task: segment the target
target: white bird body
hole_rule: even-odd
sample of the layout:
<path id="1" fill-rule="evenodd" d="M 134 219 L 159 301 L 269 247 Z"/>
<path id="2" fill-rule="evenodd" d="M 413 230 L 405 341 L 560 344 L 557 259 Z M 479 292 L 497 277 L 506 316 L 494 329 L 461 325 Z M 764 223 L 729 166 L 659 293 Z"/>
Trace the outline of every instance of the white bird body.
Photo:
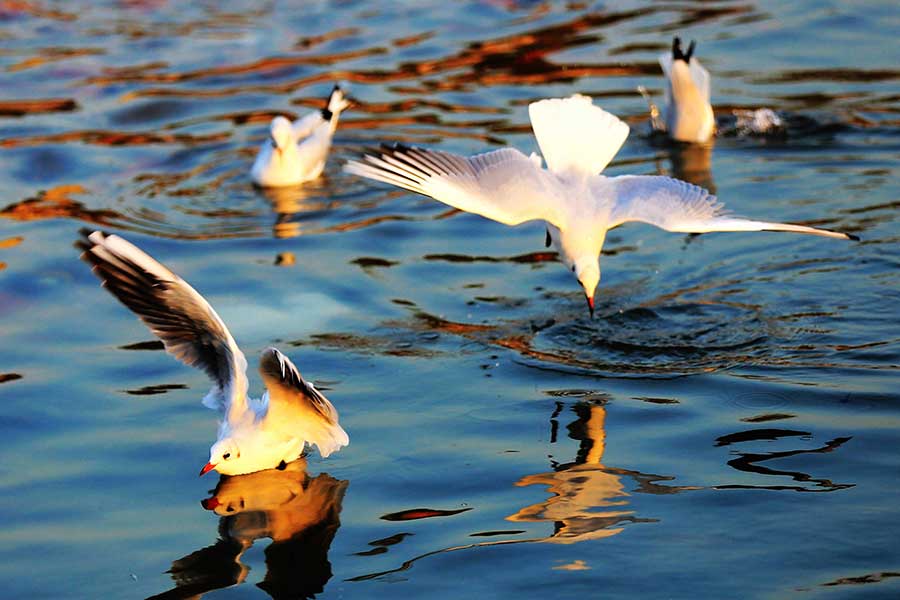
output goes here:
<path id="1" fill-rule="evenodd" d="M 340 115 L 350 104 L 345 98 L 341 89 L 336 85 L 330 95 L 325 109 L 311 113 L 292 123 L 283 116 L 275 117 L 270 126 L 270 137 L 262 144 L 251 170 L 251 178 L 255 184 L 265 187 L 279 187 L 295 185 L 315 179 L 323 172 Z"/>
<path id="2" fill-rule="evenodd" d="M 349 161 L 344 169 L 351 173 L 394 185 L 434 198 L 453 207 L 511 225 L 533 220 L 546 221 L 548 242 L 558 249 L 561 261 L 576 274 L 593 313 L 593 296 L 600 279 L 599 256 L 608 230 L 630 221 L 642 221 L 673 232 L 754 231 L 768 230 L 798 232 L 852 240 L 850 235 L 806 226 L 750 220 L 726 215 L 717 199 L 701 187 L 663 176 L 628 176 L 606 177 L 600 173 L 625 141 L 629 131 L 627 124 L 593 104 L 589 96 L 575 95 L 569 98 L 541 100 L 528 106 L 533 129 L 549 169 L 541 168 L 540 159 L 507 147 L 467 158 L 445 152 L 401 146 L 383 146 L 380 152 L 363 156 L 361 161 Z"/>
<path id="3" fill-rule="evenodd" d="M 211 447 L 209 461 L 201 471 L 201 475 L 212 469 L 226 475 L 235 475 L 273 468 L 299 458 L 306 444 L 316 445 L 323 458 L 349 443 L 349 438 L 338 422 L 338 414 L 334 407 L 312 384 L 305 381 L 291 361 L 275 348 L 267 348 L 261 356 L 259 369 L 267 390 L 259 400 L 248 398 L 247 362 L 224 323 L 204 298 L 182 279 L 143 251 L 122 238 L 95 231 L 79 243 L 84 261 L 92 263 L 94 273 L 101 279 L 105 288 L 136 314 L 160 338 L 168 352 L 186 364 L 203 369 L 213 381 L 213 386 L 203 400 L 204 405 L 219 412 L 222 418 L 216 443 Z"/>
<path id="4" fill-rule="evenodd" d="M 715 119 L 710 100 L 710 77 L 708 72 L 693 55 L 695 45 L 692 41 L 687 52 L 682 52 L 680 39 L 676 37 L 673 41 L 672 51 L 660 55 L 659 62 L 666 79 L 665 90 L 665 105 L 663 113 L 665 129 L 671 138 L 678 141 L 693 143 L 701 143 L 710 139 L 715 131 Z"/>

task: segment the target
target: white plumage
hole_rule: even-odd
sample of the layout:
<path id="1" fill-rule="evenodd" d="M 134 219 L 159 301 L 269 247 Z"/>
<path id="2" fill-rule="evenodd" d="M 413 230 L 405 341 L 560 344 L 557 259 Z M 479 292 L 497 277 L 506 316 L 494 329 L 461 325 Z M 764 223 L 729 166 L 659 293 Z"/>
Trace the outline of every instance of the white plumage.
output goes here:
<path id="1" fill-rule="evenodd" d="M 325 109 L 311 113 L 293 123 L 282 116 L 275 117 L 270 126 L 270 137 L 262 144 L 251 170 L 251 178 L 255 184 L 265 187 L 278 187 L 295 185 L 317 178 L 324 169 L 341 112 L 350 106 L 339 86 L 335 86 L 328 99 Z"/>
<path id="2" fill-rule="evenodd" d="M 529 105 L 532 126 L 550 169 L 542 169 L 540 161 L 509 147 L 466 158 L 450 153 L 400 145 L 385 146 L 345 165 L 345 171 L 426 195 L 454 207 L 512 226 L 530 220 L 546 221 L 549 241 L 558 249 L 562 262 L 576 274 L 593 313 L 593 296 L 600 278 L 599 257 L 607 230 L 630 221 L 645 222 L 669 231 L 699 233 L 719 231 L 786 231 L 853 240 L 855 236 L 801 225 L 750 220 L 726 214 L 715 196 L 699 187 L 680 180 L 658 176 L 630 176 L 608 177 L 598 174 L 623 145 L 629 129 L 621 120 L 593 104 L 587 96 L 576 95 L 569 98 L 544 100 Z"/>
<path id="3" fill-rule="evenodd" d="M 275 348 L 268 348 L 261 356 L 259 369 L 267 389 L 261 400 L 248 399 L 247 362 L 224 323 L 207 301 L 185 281 L 147 254 L 121 237 L 95 231 L 79 242 L 83 260 L 90 263 L 106 289 L 137 315 L 163 343 L 167 351 L 184 363 L 202 369 L 210 376 L 214 385 L 203 400 L 204 405 L 220 412 L 222 416 L 216 443 L 211 447 L 209 460 L 200 475 L 214 469 L 226 475 L 242 474 L 276 467 L 299 458 L 306 444 L 316 445 L 324 458 L 349 443 L 349 438 L 338 422 L 338 413 L 332 404 L 311 384 L 305 381 L 291 361 Z"/>
<path id="4" fill-rule="evenodd" d="M 665 130 L 672 139 L 683 142 L 700 143 L 709 140 L 715 132 L 715 119 L 710 100 L 710 77 L 708 72 L 693 55 L 695 45 L 693 41 L 686 52 L 682 51 L 680 38 L 674 37 L 672 51 L 661 54 L 658 61 L 665 76 L 665 104 L 663 115 Z"/>

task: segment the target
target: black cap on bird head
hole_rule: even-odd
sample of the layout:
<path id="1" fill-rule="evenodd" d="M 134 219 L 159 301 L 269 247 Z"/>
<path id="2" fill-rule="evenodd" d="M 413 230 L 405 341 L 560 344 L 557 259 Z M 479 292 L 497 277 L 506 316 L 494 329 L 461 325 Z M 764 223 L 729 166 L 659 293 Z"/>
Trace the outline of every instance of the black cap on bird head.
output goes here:
<path id="1" fill-rule="evenodd" d="M 689 63 L 695 49 L 695 41 L 691 41 L 686 52 L 682 50 L 680 38 L 676 36 L 673 40 L 672 49 L 673 60 L 683 60 L 687 63 Z"/>

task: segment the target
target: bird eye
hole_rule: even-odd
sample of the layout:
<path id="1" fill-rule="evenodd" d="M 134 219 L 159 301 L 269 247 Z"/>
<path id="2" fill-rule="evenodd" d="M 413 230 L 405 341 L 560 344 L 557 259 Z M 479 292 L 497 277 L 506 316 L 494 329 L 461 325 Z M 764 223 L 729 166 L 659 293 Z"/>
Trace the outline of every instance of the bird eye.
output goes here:
<path id="1" fill-rule="evenodd" d="M 223 459 L 225 459 L 226 460 L 230 458 L 231 454 L 232 453 L 227 453 L 223 454 Z"/>
<path id="2" fill-rule="evenodd" d="M 571 271 L 574 273 L 576 270 L 576 268 L 574 264 L 571 268 Z"/>
<path id="3" fill-rule="evenodd" d="M 270 141 L 270 144 L 273 149 L 277 149 L 278 147 L 277 143 L 274 138 L 270 138 L 269 143 Z"/>

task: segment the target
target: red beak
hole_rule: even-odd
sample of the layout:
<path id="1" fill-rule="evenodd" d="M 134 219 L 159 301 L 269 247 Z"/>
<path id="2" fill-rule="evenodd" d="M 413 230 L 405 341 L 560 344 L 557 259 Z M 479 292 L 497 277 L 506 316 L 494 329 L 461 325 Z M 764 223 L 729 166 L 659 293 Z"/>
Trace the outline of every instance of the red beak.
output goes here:
<path id="1" fill-rule="evenodd" d="M 594 315 L 594 300 L 593 296 L 586 296 L 586 298 L 588 305 L 591 319 Z"/>
<path id="2" fill-rule="evenodd" d="M 199 476 L 202 476 L 211 470 L 215 468 L 216 465 L 212 463 L 209 462 L 204 465 L 199 474 Z"/>
<path id="3" fill-rule="evenodd" d="M 221 504 L 216 496 L 210 497 L 212 498 L 205 499 L 201 501 L 201 505 L 204 509 L 209 510 L 213 510 Z"/>

